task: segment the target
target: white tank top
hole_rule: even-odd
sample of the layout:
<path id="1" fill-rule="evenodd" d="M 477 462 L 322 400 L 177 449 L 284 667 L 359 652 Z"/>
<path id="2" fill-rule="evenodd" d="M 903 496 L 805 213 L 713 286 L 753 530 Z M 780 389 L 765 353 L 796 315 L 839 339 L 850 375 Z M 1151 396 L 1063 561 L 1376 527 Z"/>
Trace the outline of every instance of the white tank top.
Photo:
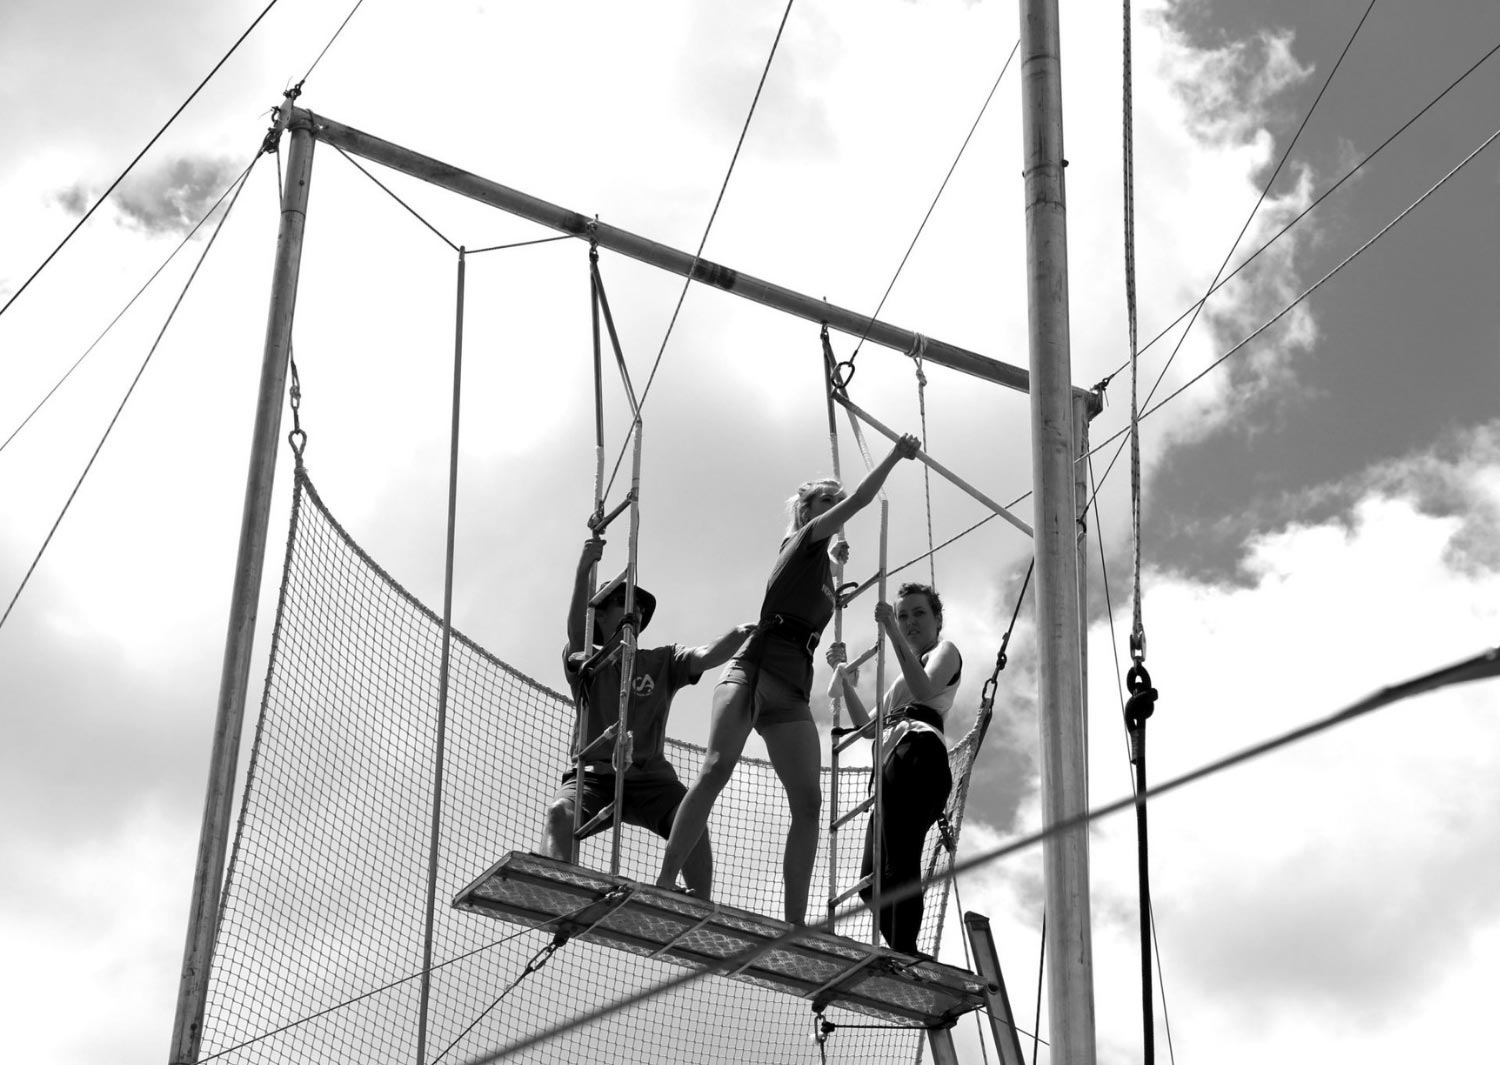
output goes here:
<path id="1" fill-rule="evenodd" d="M 936 712 L 945 723 L 955 700 L 961 676 L 962 666 L 961 655 L 954 646 L 954 653 L 960 660 L 952 676 L 933 696 L 920 704 Z M 893 751 L 896 744 L 911 729 L 926 730 L 942 738 L 942 732 L 923 722 L 903 718 L 887 729 L 882 745 L 887 753 Z M 915 703 L 904 676 L 900 672 L 898 664 L 897 678 L 889 687 L 883 705 L 887 712 Z M 941 641 L 920 658 L 924 668 L 929 657 L 945 644 L 953 646 L 950 641 Z"/>

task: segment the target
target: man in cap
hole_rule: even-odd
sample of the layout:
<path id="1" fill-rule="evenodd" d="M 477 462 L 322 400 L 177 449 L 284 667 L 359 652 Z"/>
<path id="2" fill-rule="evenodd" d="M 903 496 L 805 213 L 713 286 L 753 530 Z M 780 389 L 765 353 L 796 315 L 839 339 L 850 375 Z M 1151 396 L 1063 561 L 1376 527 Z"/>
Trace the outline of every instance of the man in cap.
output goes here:
<path id="1" fill-rule="evenodd" d="M 553 858 L 571 861 L 576 805 L 582 804 L 577 823 L 585 825 L 614 800 L 616 779 L 612 763 L 613 745 L 606 743 L 587 757 L 581 788 L 575 778 L 579 744 L 586 748 L 618 720 L 621 685 L 620 654 L 607 654 L 620 642 L 626 591 L 623 581 L 615 581 L 596 596 L 592 639 L 585 639 L 591 570 L 603 555 L 604 540 L 594 537 L 585 542 L 579 559 L 568 617 L 568 641 L 564 651 L 564 669 L 579 713 L 569 767 L 546 811 L 543 851 Z M 625 773 L 621 814 L 622 822 L 648 828 L 664 838 L 669 835 L 675 813 L 686 791 L 664 754 L 665 731 L 672 698 L 678 689 L 697 682 L 703 672 L 726 662 L 754 628 L 752 623 L 734 628 L 709 644 L 687 649 L 674 644 L 658 647 L 638 646 L 634 657 L 627 725 L 633 736 L 632 760 Z M 706 899 L 712 883 L 712 849 L 706 832 L 683 866 L 682 879 L 691 892 Z M 637 584 L 635 600 L 640 630 L 647 628 L 656 607 L 655 597 Z M 610 826 L 607 819 L 585 834 L 589 836 Z"/>

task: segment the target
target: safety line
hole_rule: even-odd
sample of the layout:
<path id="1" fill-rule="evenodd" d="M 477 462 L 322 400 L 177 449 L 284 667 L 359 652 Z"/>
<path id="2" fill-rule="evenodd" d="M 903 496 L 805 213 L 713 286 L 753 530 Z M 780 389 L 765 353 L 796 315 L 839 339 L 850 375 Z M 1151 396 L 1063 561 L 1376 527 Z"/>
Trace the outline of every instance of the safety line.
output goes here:
<path id="1" fill-rule="evenodd" d="M 356 159 L 337 145 L 333 145 L 334 149 L 357 169 L 384 191 L 423 225 L 445 243 L 456 253 L 459 249 L 458 244 L 451 240 L 377 178 Z"/>
<path id="2" fill-rule="evenodd" d="M 1171 393 L 1140 414 L 1142 421 L 1182 393 L 1243 348 L 1296 307 L 1336 274 L 1385 235 L 1500 137 L 1499 128 L 1417 199 L 1371 237 L 1264 323 Z M 1117 432 L 1092 449 L 1088 454 L 1093 455 L 1126 433 L 1128 428 Z M 1100 481 L 1107 478 L 1109 471 L 1108 466 Z"/>
<path id="3" fill-rule="evenodd" d="M 1191 314 L 1195 316 L 1207 299 L 1240 273 L 1342 186 L 1482 65 L 1500 51 L 1500 43 L 1496 43 L 1456 78 L 1440 93 L 1413 115 L 1360 161 L 1356 164 L 1233 270 L 1208 290 L 1205 296 L 1183 311 L 1148 343 L 1141 348 L 1142 352 L 1148 350 Z M 1106 481 L 1123 449 L 1123 444 L 1113 455 L 1100 480 Z M 1149 402 L 1164 375 L 1164 370 L 1148 395 Z M 1122 364 L 1103 380 L 1108 381 L 1128 364 Z M 1112 437 L 1099 445 L 1104 446 L 1117 437 Z"/>
<path id="4" fill-rule="evenodd" d="M 353 1005 L 373 996 L 392 989 L 423 975 L 423 971 L 418 971 L 294 1021 L 235 1045 L 200 1058 L 198 1065 L 235 1052 Z M 560 915 L 534 926 L 524 927 L 512 934 L 432 966 L 428 972 L 436 972 L 502 945 L 530 932 L 544 930 L 550 925 L 577 915 L 594 903 L 590 903 L 567 914 Z"/>
<path id="5" fill-rule="evenodd" d="M 229 216 L 253 169 L 256 159 L 248 166 L 225 211 L 167 316 L 157 336 L 63 506 L 0 620 L 0 628 L 9 617 L 92 467 L 167 331 Z"/>
<path id="6" fill-rule="evenodd" d="M 737 142 L 719 192 L 690 267 L 684 277 L 683 286 L 640 398 L 639 408 L 644 406 L 690 285 L 725 194 L 746 137 L 791 10 L 795 0 L 788 0 Z M 613 484 L 629 442 L 629 437 L 622 446 L 604 493 L 606 497 Z"/>
<path id="7" fill-rule="evenodd" d="M 1375 4 L 1377 0 L 1371 0 L 1316 96 L 1270 177 L 1266 181 L 1256 202 L 1235 240 L 1226 254 L 1208 288 L 1209 294 L 1213 291 L 1234 253 L 1287 161 L 1298 140 L 1308 124 Z M 1149 405 L 1165 374 L 1180 350 L 1208 299 L 1207 293 L 1194 309 L 1191 319 L 1178 338 L 1172 352 L 1146 397 L 1145 404 Z"/>
<path id="8" fill-rule="evenodd" d="M 1094 527 L 1098 544 L 1101 579 L 1106 602 L 1106 613 L 1110 629 L 1110 643 L 1114 664 L 1114 673 L 1122 724 L 1125 718 L 1125 702 L 1124 693 L 1120 686 L 1122 673 L 1110 591 L 1102 529 L 1103 521 L 1098 502 L 1098 493 L 1091 456 L 1087 459 L 1090 482 L 1093 487 L 1091 506 L 1095 515 Z M 1175 1063 L 1175 1053 L 1173 1047 L 1159 941 L 1154 913 L 1154 902 L 1148 899 L 1148 912 L 1159 995 L 1161 1002 L 1170 1060 Z M 1129 768 L 1129 738 L 1127 730 L 1125 736 L 1127 763 L 1127 779 L 1133 792 L 1137 788 L 1134 775 Z"/>
<path id="9" fill-rule="evenodd" d="M 1062 819 L 1054 824 L 954 864 L 930 880 L 903 886 L 872 901 L 880 907 L 914 896 L 935 883 L 958 876 L 1031 847 L 1054 836 L 1083 828 L 1095 821 L 1156 798 L 1243 763 L 1357 719 L 1373 711 L 1405 699 L 1457 683 L 1500 677 L 1500 646 L 1459 662 L 1387 687 L 1339 711 L 1213 761 L 1138 794 Z M 466 1065 L 486 1065 L 708 976 L 739 969 L 806 932 L 827 932 L 837 921 L 856 914 L 866 906 L 858 902 L 821 924 L 793 927 L 760 944 L 705 969 L 689 971 L 473 1060 Z"/>
<path id="10" fill-rule="evenodd" d="M 1207 299 L 1223 287 L 1271 247 L 1376 157 L 1419 119 L 1440 102 L 1481 66 L 1500 51 L 1498 42 L 1453 81 L 1440 93 L 1409 118 L 1375 148 L 1320 194 L 1305 208 L 1224 277 L 1199 300 L 1185 308 L 1165 327 L 1139 350 L 1144 353 L 1164 338 Z M 1128 366 L 1128 362 L 1121 364 L 1105 377 L 1106 382 Z"/>
<path id="11" fill-rule="evenodd" d="M 1292 310 L 1398 224 L 1418 206 L 1450 180 L 1500 137 L 1499 128 L 1417 199 L 1354 251 L 1259 327 L 1225 352 L 1205 369 L 1154 405 L 1141 412 L 1139 420 L 1145 420 L 1239 351 Z M 1119 430 L 1091 448 L 1086 457 L 1092 457 L 1128 433 L 1128 426 Z M 997 515 L 989 515 L 939 545 L 938 551 L 962 538 L 993 519 Z M 1098 482 L 1104 483 L 1125 446 L 1121 444 Z M 1011 502 L 1006 509 L 1012 509 L 1034 493 L 1029 489 Z M 892 574 L 926 556 L 921 557 L 891 570 Z"/>
<path id="12" fill-rule="evenodd" d="M 268 4 L 163 125 L 90 208 L 84 214 L 63 239 L 0 308 L 0 315 L 4 314 L 20 295 L 53 259 L 116 188 L 198 94 L 275 5 L 278 0 L 271 0 Z"/>
<path id="13" fill-rule="evenodd" d="M 1019 47 L 1018 38 L 999 73 L 925 214 L 866 327 L 856 344 L 849 361 L 854 360 L 872 328 L 922 233 L 973 136 Z"/>
<path id="14" fill-rule="evenodd" d="M 249 171 L 249 167 L 233 180 L 213 204 L 96 338 L 0 445 L 1 453 L 26 426 L 113 328 L 209 219 L 239 182 L 245 179 Z"/>
<path id="15" fill-rule="evenodd" d="M 354 5 L 303 76 L 297 83 L 296 88 L 300 89 L 343 31 L 362 4 L 364 0 L 356 0 Z"/>

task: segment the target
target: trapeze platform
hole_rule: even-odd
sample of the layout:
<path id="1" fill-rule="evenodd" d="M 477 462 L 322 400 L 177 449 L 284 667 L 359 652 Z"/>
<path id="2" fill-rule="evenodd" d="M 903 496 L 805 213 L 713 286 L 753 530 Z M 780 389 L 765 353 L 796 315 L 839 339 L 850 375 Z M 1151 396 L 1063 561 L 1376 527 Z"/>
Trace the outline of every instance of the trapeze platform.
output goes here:
<path id="1" fill-rule="evenodd" d="M 586 941 L 699 969 L 716 969 L 723 976 L 803 997 L 820 1009 L 832 1004 L 898 1025 L 927 1028 L 945 1027 L 964 1014 L 984 1005 L 987 986 L 980 976 L 942 963 L 920 959 L 829 933 L 804 928 L 793 940 L 768 946 L 793 927 L 785 922 L 526 852 L 511 852 L 457 895 L 452 904 L 459 909 L 562 933 Z"/>

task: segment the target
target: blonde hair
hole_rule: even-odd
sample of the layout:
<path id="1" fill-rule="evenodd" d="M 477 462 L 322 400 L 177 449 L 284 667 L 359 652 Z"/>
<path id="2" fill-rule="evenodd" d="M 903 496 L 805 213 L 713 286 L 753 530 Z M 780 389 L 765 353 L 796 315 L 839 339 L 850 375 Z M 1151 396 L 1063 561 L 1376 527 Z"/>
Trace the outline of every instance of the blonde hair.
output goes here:
<path id="1" fill-rule="evenodd" d="M 806 482 L 799 486 L 795 494 L 786 500 L 786 509 L 788 521 L 785 537 L 792 537 L 806 522 L 807 503 L 812 496 L 825 489 L 831 489 L 834 493 L 842 495 L 843 491 L 842 483 L 836 478 L 823 478 Z"/>

